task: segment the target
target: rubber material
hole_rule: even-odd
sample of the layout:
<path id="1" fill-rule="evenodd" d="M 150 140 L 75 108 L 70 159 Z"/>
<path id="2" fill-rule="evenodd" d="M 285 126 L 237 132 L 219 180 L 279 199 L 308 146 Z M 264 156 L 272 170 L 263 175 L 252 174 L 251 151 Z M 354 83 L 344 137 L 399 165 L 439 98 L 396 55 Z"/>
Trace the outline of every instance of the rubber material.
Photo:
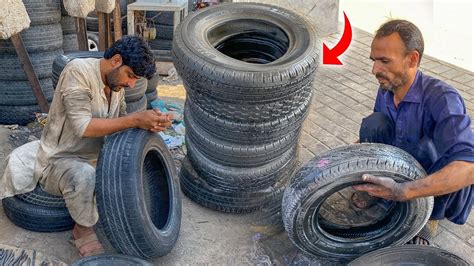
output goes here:
<path id="1" fill-rule="evenodd" d="M 22 201 L 35 205 L 48 207 L 61 208 L 66 208 L 66 204 L 62 196 L 55 196 L 50 194 L 46 192 L 38 185 L 32 192 L 17 195 L 16 197 L 20 198 Z"/>
<path id="2" fill-rule="evenodd" d="M 111 255 L 97 255 L 83 258 L 72 263 L 71 266 L 107 266 L 111 265 L 118 266 L 152 266 L 153 264 L 149 262 L 139 258 L 116 254 Z"/>
<path id="3" fill-rule="evenodd" d="M 37 100 L 33 93 L 32 87 L 28 81 L 0 81 L 0 105 L 13 105 L 17 106 L 32 105 L 37 104 Z M 54 94 L 54 91 L 51 78 L 46 78 L 44 79 L 39 79 L 39 83 L 41 87 L 42 91 L 46 98 L 48 102 L 51 102 Z"/>
<path id="4" fill-rule="evenodd" d="M 35 53 L 52 51 L 62 49 L 62 45 L 63 41 L 61 25 L 62 24 L 56 23 L 52 24 L 42 25 L 32 25 L 27 29 L 23 30 L 20 34 L 24 44 L 31 59 L 32 54 Z M 0 54 L 9 54 L 16 57 L 16 51 L 11 41 L 9 40 L 0 40 Z"/>

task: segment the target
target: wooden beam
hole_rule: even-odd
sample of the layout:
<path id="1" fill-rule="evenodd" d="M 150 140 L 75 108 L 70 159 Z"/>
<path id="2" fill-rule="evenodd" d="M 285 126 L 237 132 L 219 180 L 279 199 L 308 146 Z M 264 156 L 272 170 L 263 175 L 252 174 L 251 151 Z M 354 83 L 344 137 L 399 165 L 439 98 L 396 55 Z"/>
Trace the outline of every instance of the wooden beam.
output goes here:
<path id="1" fill-rule="evenodd" d="M 114 41 L 121 39 L 122 35 L 122 28 L 121 9 L 120 4 L 121 0 L 115 0 L 115 8 L 113 12 L 114 18 Z"/>
<path id="2" fill-rule="evenodd" d="M 49 107 L 47 100 L 43 93 L 42 89 L 30 60 L 28 53 L 25 47 L 20 34 L 19 33 L 11 36 L 11 40 L 20 61 L 22 67 L 32 88 L 33 93 L 37 100 L 38 105 L 42 113 L 48 113 Z"/>
<path id="3" fill-rule="evenodd" d="M 107 45 L 107 39 L 105 19 L 105 13 L 101 12 L 97 12 L 98 21 L 99 41 L 99 46 L 98 50 L 101 51 L 105 51 L 108 46 Z"/>
<path id="4" fill-rule="evenodd" d="M 105 20 L 106 38 L 107 42 L 106 44 L 106 48 L 109 48 L 113 42 L 112 35 L 111 17 L 111 15 L 107 13 L 105 13 Z"/>
<path id="5" fill-rule="evenodd" d="M 89 49 L 87 34 L 86 21 L 84 18 L 75 17 L 75 25 L 77 34 L 78 46 L 79 50 L 82 51 L 88 51 Z"/>

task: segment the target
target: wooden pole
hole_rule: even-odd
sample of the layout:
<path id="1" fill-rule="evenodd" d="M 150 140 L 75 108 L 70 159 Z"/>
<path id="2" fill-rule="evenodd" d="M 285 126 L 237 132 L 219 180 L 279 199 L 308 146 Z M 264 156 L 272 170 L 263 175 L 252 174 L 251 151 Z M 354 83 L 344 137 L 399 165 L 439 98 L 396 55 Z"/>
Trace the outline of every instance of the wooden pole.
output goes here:
<path id="1" fill-rule="evenodd" d="M 20 34 L 19 33 L 12 36 L 11 39 L 13 45 L 15 49 L 19 59 L 22 67 L 32 88 L 33 93 L 37 100 L 38 105 L 42 113 L 48 113 L 49 107 L 47 100 L 43 93 L 36 74 L 32 65 L 27 51 L 25 47 Z"/>
<path id="2" fill-rule="evenodd" d="M 75 17 L 75 23 L 77 35 L 78 45 L 79 50 L 82 51 L 88 51 L 89 49 L 87 34 L 86 21 L 84 18 Z"/>
<path id="3" fill-rule="evenodd" d="M 122 24 L 121 13 L 120 0 L 115 0 L 115 8 L 113 12 L 114 12 L 114 35 L 114 41 L 121 39 L 122 35 Z"/>
<path id="4" fill-rule="evenodd" d="M 107 38 L 105 22 L 105 13 L 101 12 L 97 12 L 98 21 L 99 41 L 99 51 L 105 51 L 108 46 L 107 45 Z"/>

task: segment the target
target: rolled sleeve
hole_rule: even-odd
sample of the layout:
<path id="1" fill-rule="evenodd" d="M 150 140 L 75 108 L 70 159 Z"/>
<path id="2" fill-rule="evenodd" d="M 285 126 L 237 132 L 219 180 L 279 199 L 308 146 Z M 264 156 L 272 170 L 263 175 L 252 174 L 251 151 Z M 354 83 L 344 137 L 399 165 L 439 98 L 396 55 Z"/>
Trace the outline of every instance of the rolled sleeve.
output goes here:
<path id="1" fill-rule="evenodd" d="M 80 73 L 71 70 L 63 80 L 63 84 L 61 87 L 61 92 L 66 114 L 71 125 L 78 136 L 83 136 L 86 129 L 92 118 L 92 109 L 91 111 L 92 95 L 90 89 Z"/>

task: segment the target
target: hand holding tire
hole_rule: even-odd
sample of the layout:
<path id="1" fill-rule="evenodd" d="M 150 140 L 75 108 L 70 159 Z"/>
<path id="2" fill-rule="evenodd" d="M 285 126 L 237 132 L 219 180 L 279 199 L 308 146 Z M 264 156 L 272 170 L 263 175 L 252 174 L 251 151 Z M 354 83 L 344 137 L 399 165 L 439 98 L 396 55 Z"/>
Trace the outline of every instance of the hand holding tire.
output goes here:
<path id="1" fill-rule="evenodd" d="M 368 183 L 360 185 L 354 186 L 352 187 L 358 191 L 365 191 L 371 196 L 382 198 L 395 201 L 403 201 L 407 200 L 406 195 L 404 191 L 404 187 L 403 183 L 399 183 L 388 177 L 377 177 L 369 174 L 365 174 L 362 176 L 362 180 Z"/>

